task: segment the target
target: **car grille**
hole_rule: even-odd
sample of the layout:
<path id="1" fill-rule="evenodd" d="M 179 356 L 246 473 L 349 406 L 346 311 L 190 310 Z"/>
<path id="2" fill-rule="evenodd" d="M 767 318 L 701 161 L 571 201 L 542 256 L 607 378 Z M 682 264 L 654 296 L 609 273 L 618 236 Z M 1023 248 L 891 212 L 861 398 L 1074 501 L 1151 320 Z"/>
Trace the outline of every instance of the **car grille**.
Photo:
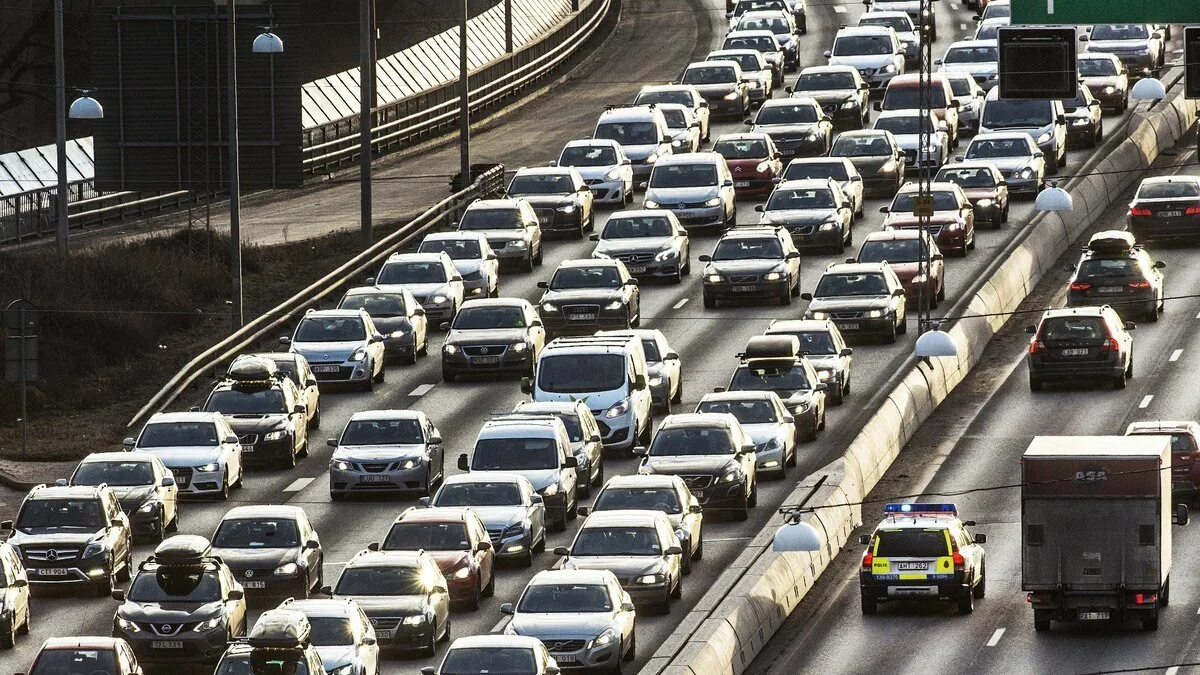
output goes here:
<path id="1" fill-rule="evenodd" d="M 503 355 L 506 351 L 509 345 L 478 345 L 474 346 L 465 346 L 461 348 L 464 354 L 471 357 L 484 356 L 498 356 Z"/>
<path id="2" fill-rule="evenodd" d="M 258 434 L 245 434 L 240 436 L 239 437 L 239 443 L 243 445 L 252 445 L 258 442 Z"/>
<path id="3" fill-rule="evenodd" d="M 61 562 L 77 559 L 80 553 L 80 549 L 76 547 L 22 547 L 21 552 L 25 560 L 38 561 Z M 49 553 L 53 550 L 53 554 Z"/>
<path id="4" fill-rule="evenodd" d="M 549 652 L 575 652 L 583 649 L 586 643 L 585 640 L 549 640 L 543 642 Z"/>
<path id="5" fill-rule="evenodd" d="M 728 280 L 732 283 L 752 283 L 757 282 L 759 278 L 758 275 L 730 275 Z"/>
<path id="6" fill-rule="evenodd" d="M 611 432 L 611 428 L 604 422 L 599 419 L 599 418 L 604 411 L 598 411 L 600 412 L 593 411 L 594 416 L 597 418 L 596 421 L 599 433 L 603 437 L 607 437 Z"/>
<path id="7" fill-rule="evenodd" d="M 190 485 L 193 477 L 193 468 L 172 468 L 171 471 L 176 483 L 181 487 L 186 487 Z"/>
<path id="8" fill-rule="evenodd" d="M 628 264 L 639 264 L 651 262 L 657 253 L 650 252 L 645 253 L 633 253 L 614 255 L 614 258 Z"/>
<path id="9" fill-rule="evenodd" d="M 861 76 L 865 77 L 874 75 L 876 71 L 876 68 L 866 67 L 858 67 Z"/>
<path id="10" fill-rule="evenodd" d="M 381 617 L 369 617 L 369 620 L 372 626 L 377 629 L 388 630 L 394 630 L 398 628 L 403 618 Z"/>
<path id="11" fill-rule="evenodd" d="M 577 315 L 590 314 L 599 316 L 599 305 L 592 304 L 590 305 L 565 305 L 561 308 L 564 315 L 571 319 L 573 315 Z"/>
<path id="12" fill-rule="evenodd" d="M 174 636 L 178 634 L 186 628 L 194 627 L 195 622 L 183 623 L 164 623 L 136 622 L 137 625 L 144 630 L 158 636 Z"/>
<path id="13" fill-rule="evenodd" d="M 555 209 L 534 209 L 540 224 L 544 224 L 553 223 L 555 219 Z"/>
<path id="14" fill-rule="evenodd" d="M 688 488 L 694 490 L 703 489 L 708 487 L 713 483 L 714 477 L 711 475 L 703 474 L 705 475 L 687 475 L 681 476 Z"/>
<path id="15" fill-rule="evenodd" d="M 682 210 L 685 209 L 693 209 L 708 208 L 704 202 L 679 202 L 681 203 L 667 204 L 663 205 L 669 208 Z"/>
<path id="16" fill-rule="evenodd" d="M 591 179 L 585 179 L 585 183 L 588 185 L 597 185 L 606 182 L 604 178 L 593 178 Z"/>
<path id="17" fill-rule="evenodd" d="M 832 317 L 836 319 L 855 319 L 863 317 L 863 312 L 833 312 Z"/>
<path id="18" fill-rule="evenodd" d="M 802 226 L 794 226 L 788 228 L 791 233 L 795 235 L 811 235 L 815 230 L 815 226 L 811 225 L 804 225 Z"/>
<path id="19" fill-rule="evenodd" d="M 828 113 L 835 112 L 839 108 L 840 104 L 838 103 L 827 103 L 822 105 L 823 111 Z"/>
<path id="20" fill-rule="evenodd" d="M 502 535 L 505 528 L 501 526 L 496 526 L 494 527 L 488 527 L 487 532 L 492 542 L 496 542 L 500 541 Z"/>

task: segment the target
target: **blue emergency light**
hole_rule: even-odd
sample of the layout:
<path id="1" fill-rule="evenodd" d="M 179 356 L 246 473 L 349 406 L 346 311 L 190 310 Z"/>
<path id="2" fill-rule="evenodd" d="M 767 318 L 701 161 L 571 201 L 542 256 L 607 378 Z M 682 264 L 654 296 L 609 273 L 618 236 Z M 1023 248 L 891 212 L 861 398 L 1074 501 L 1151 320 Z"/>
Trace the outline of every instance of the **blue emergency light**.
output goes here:
<path id="1" fill-rule="evenodd" d="M 885 505 L 884 510 L 885 514 L 899 514 L 903 515 L 925 513 L 946 514 L 957 517 L 957 509 L 955 504 L 949 503 L 891 503 Z"/>

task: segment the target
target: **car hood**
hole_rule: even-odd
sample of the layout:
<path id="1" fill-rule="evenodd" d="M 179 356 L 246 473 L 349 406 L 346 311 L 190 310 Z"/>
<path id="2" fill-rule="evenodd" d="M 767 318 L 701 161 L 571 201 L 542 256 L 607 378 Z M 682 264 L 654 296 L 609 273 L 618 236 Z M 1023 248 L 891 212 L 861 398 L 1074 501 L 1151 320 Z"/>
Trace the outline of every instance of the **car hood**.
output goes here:
<path id="1" fill-rule="evenodd" d="M 538 470 L 504 470 L 507 472 L 521 475 L 528 479 L 536 491 L 541 491 L 559 479 L 561 472 L 557 469 L 542 469 Z"/>
<path id="2" fill-rule="evenodd" d="M 885 229 L 889 227 L 898 229 L 919 227 L 921 222 L 919 218 L 911 215 L 911 213 L 901 214 L 890 214 L 885 218 L 884 225 Z M 957 213 L 941 212 L 935 211 L 929 220 L 931 225 L 941 225 L 957 221 Z"/>
<path id="3" fill-rule="evenodd" d="M 224 415 L 236 434 L 261 433 L 286 427 L 287 416 L 282 414 L 258 415 Z"/>
<path id="4" fill-rule="evenodd" d="M 995 199 L 999 191 L 995 188 L 964 188 L 964 193 L 968 200 L 973 203 L 983 199 Z"/>
<path id="5" fill-rule="evenodd" d="M 887 55 L 836 55 L 831 57 L 828 62 L 829 65 L 848 65 L 857 68 L 877 68 L 893 63 L 891 54 Z"/>
<path id="6" fill-rule="evenodd" d="M 763 445 L 772 439 L 779 437 L 780 426 L 775 423 L 765 423 L 763 424 L 743 424 L 743 429 L 750 437 L 753 443 L 757 446 Z"/>
<path id="7" fill-rule="evenodd" d="M 487 527 L 502 527 L 523 522 L 526 512 L 526 507 L 519 505 L 504 505 L 502 506 L 473 506 L 469 507 Z"/>
<path id="8" fill-rule="evenodd" d="M 595 289 L 546 290 L 539 302 L 548 302 L 565 303 L 582 302 L 601 303 L 624 298 L 619 290 L 598 288 Z"/>
<path id="9" fill-rule="evenodd" d="M 610 255 L 640 252 L 657 252 L 670 246 L 672 242 L 671 237 L 638 237 L 640 238 L 609 240 L 602 240 L 597 244 L 596 251 Z"/>
<path id="10" fill-rule="evenodd" d="M 879 309 L 888 309 L 890 299 L 886 296 L 830 296 L 822 298 L 815 298 L 809 303 L 808 311 L 861 311 Z"/>
<path id="11" fill-rule="evenodd" d="M 525 328 L 494 328 L 492 329 L 458 330 L 451 330 L 446 337 L 445 344 L 454 344 L 458 345 L 511 343 L 526 340 L 527 334 Z"/>
<path id="12" fill-rule="evenodd" d="M 602 166 L 578 166 L 574 167 L 584 179 L 603 179 L 607 173 L 617 167 L 617 165 L 604 165 Z"/>
<path id="13" fill-rule="evenodd" d="M 633 160 L 643 160 L 652 154 L 658 151 L 660 143 L 653 143 L 651 144 L 630 144 L 621 146 L 627 157 Z"/>
<path id="14" fill-rule="evenodd" d="M 1106 86 L 1111 86 L 1115 88 L 1119 86 L 1120 80 L 1118 76 L 1081 76 L 1081 81 L 1089 87 L 1093 93 Z"/>
<path id="15" fill-rule="evenodd" d="M 518 197 L 525 200 L 535 207 L 554 207 L 570 205 L 576 202 L 574 195 L 548 194 L 540 194 L 536 195 L 522 195 Z"/>
<path id="16" fill-rule="evenodd" d="M 426 605 L 424 596 L 374 596 L 356 595 L 354 596 L 337 596 L 351 598 L 359 605 L 368 616 L 379 616 L 386 617 L 409 616 L 421 614 L 425 611 Z"/>
<path id="17" fill-rule="evenodd" d="M 667 203 L 688 202 L 704 202 L 719 195 L 717 186 L 708 186 L 677 188 L 667 188 L 650 186 L 646 191 L 645 199 Z"/>
<path id="18" fill-rule="evenodd" d="M 103 534 L 103 530 L 93 530 L 89 528 L 39 528 L 18 528 L 6 542 L 15 545 L 26 545 L 35 544 L 39 546 L 62 546 L 81 547 L 93 539 Z"/>
<path id="19" fill-rule="evenodd" d="M 753 124 L 751 131 L 765 133 L 769 135 L 789 135 L 806 134 L 817 130 L 817 123 L 785 123 L 783 124 Z"/>
<path id="20" fill-rule="evenodd" d="M 754 260 L 720 261 L 714 261 L 708 264 L 705 273 L 716 272 L 722 274 L 759 274 L 777 270 L 784 261 L 764 259 L 756 259 Z"/>
<path id="21" fill-rule="evenodd" d="M 591 639 L 608 629 L 615 626 L 612 615 L 604 612 L 591 612 L 587 613 L 517 613 L 512 619 L 508 627 L 522 635 L 535 637 L 544 641 L 562 638 L 567 639 Z"/>
<path id="22" fill-rule="evenodd" d="M 425 448 L 424 444 L 393 444 L 391 445 L 351 445 L 339 446 L 333 455 L 333 459 L 351 461 L 397 461 L 407 459 L 423 458 Z"/>
<path id="23" fill-rule="evenodd" d="M 810 97 L 821 103 L 842 102 L 852 99 L 857 92 L 854 90 L 837 89 L 833 90 L 806 90 L 793 92 L 792 98 Z"/>
<path id="24" fill-rule="evenodd" d="M 178 602 L 138 603 L 126 600 L 119 608 L 117 612 L 118 616 L 133 621 L 149 623 L 180 623 L 204 620 L 222 613 L 223 603 L 217 601 L 205 603 L 199 602 Z"/>
<path id="25" fill-rule="evenodd" d="M 1026 156 L 1015 156 L 1011 157 L 1003 157 L 981 158 L 996 165 L 999 169 L 1003 170 L 1007 169 L 1012 170 L 1019 169 L 1031 165 L 1034 157 Z"/>
<path id="26" fill-rule="evenodd" d="M 703 97 L 708 98 L 723 96 L 736 90 L 736 84 L 725 82 L 727 83 L 707 84 L 700 84 L 694 85 L 699 92 Z"/>
<path id="27" fill-rule="evenodd" d="M 330 646 L 319 646 L 315 647 L 320 657 L 326 673 L 334 672 L 339 668 L 346 666 L 355 661 L 357 655 L 357 651 L 355 645 L 334 645 Z"/>
<path id="28" fill-rule="evenodd" d="M 453 265 L 460 275 L 464 275 L 480 271 L 483 266 L 483 260 L 475 258 L 463 258 L 465 259 L 452 260 Z"/>
<path id="29" fill-rule="evenodd" d="M 411 328 L 411 324 L 406 317 L 399 316 L 393 317 L 372 317 L 372 321 L 375 326 L 382 334 L 386 335 L 392 332 Z"/>
<path id="30" fill-rule="evenodd" d="M 563 564 L 563 569 L 609 570 L 619 577 L 626 578 L 642 574 L 656 573 L 661 570 L 662 558 L 655 556 L 570 556 Z"/>
<path id="31" fill-rule="evenodd" d="M 224 548 L 213 546 L 212 551 L 214 556 L 221 557 L 231 570 L 238 571 L 248 569 L 260 569 L 268 567 L 274 568 L 287 563 L 296 562 L 298 557 L 296 548 L 247 549 L 243 548 Z"/>
<path id="32" fill-rule="evenodd" d="M 365 345 L 363 340 L 340 342 L 293 342 L 291 351 L 302 355 L 310 362 L 344 361 Z"/>
<path id="33" fill-rule="evenodd" d="M 920 264 L 916 262 L 889 262 L 889 265 L 899 278 L 903 282 L 907 283 L 918 275 Z"/>
<path id="34" fill-rule="evenodd" d="M 123 509 L 127 510 L 135 508 L 144 502 L 156 492 L 156 487 L 149 485 L 142 485 L 138 486 L 110 486 L 119 500 Z"/>
<path id="35" fill-rule="evenodd" d="M 790 209 L 786 210 L 774 210 L 763 212 L 762 222 L 769 223 L 777 223 L 787 225 L 798 225 L 817 224 L 836 219 L 837 211 L 833 209 Z"/>
<path id="36" fill-rule="evenodd" d="M 840 363 L 838 355 L 808 355 L 806 357 L 814 368 L 819 370 L 828 369 L 835 369 L 839 367 Z"/>
<path id="37" fill-rule="evenodd" d="M 670 475 L 681 474 L 705 474 L 720 475 L 737 464 L 732 454 L 717 455 L 663 456 L 647 456 L 642 463 L 642 469 L 650 469 L 653 473 Z"/>
<path id="38" fill-rule="evenodd" d="M 448 284 L 444 282 L 433 282 L 435 283 L 404 284 L 418 301 L 422 302 L 431 296 L 438 293 L 443 293 L 449 296 L 451 292 Z"/>
<path id="39" fill-rule="evenodd" d="M 1149 49 L 1149 43 L 1144 39 L 1136 40 L 1092 40 L 1087 43 L 1085 52 L 1096 53 L 1128 52 Z"/>
<path id="40" fill-rule="evenodd" d="M 1091 110 L 1085 106 L 1079 106 L 1081 107 L 1069 108 L 1064 108 L 1064 113 L 1067 118 L 1078 118 L 1091 119 Z"/>
<path id="41" fill-rule="evenodd" d="M 859 171 L 865 178 L 875 175 L 889 160 L 894 159 L 889 155 L 876 156 L 866 156 L 846 157 Z"/>
<path id="42" fill-rule="evenodd" d="M 427 549 L 426 553 L 435 560 L 443 574 L 449 578 L 450 572 L 460 567 L 466 562 L 471 555 L 466 551 L 457 550 L 429 551 Z"/>
<path id="43" fill-rule="evenodd" d="M 976 63 L 962 63 L 944 64 L 939 68 L 939 72 L 954 73 L 965 73 L 973 75 L 992 75 L 998 73 L 998 64 L 995 62 L 980 62 Z"/>
<path id="44" fill-rule="evenodd" d="M 472 230 L 484 236 L 489 242 L 496 241 L 503 241 L 524 240 L 524 229 L 506 229 L 482 230 Z"/>
<path id="45" fill-rule="evenodd" d="M 561 392 L 549 392 L 538 389 L 535 400 L 540 402 L 545 401 L 561 401 L 572 402 L 577 400 L 586 404 L 597 420 L 602 421 L 602 416 L 610 407 L 628 396 L 627 390 L 623 385 L 617 389 L 608 391 L 579 393 Z"/>
<path id="46" fill-rule="evenodd" d="M 149 452 L 157 455 L 167 468 L 181 468 L 202 466 L 219 460 L 222 454 L 220 448 L 209 446 L 182 446 L 167 448 L 137 448 L 137 452 Z"/>

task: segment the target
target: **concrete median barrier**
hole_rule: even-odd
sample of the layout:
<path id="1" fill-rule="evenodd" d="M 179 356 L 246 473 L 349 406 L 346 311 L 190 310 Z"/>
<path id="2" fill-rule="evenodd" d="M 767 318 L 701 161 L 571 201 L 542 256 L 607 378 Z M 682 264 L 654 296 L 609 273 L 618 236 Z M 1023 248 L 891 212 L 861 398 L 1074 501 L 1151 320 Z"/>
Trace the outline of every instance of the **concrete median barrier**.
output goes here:
<path id="1" fill-rule="evenodd" d="M 1074 212 L 1037 214 L 998 257 L 987 273 L 948 314 L 957 318 L 948 331 L 958 348 L 958 355 L 922 363 L 911 357 L 889 383 L 892 388 L 841 457 L 802 481 L 783 503 L 798 504 L 822 475 L 827 479 L 806 505 L 814 510 L 803 517 L 824 539 L 821 552 L 777 554 L 771 550 L 772 537 L 785 518 L 777 514 L 704 595 L 669 641 L 660 646 L 641 675 L 718 675 L 742 673 L 809 590 L 861 521 L 861 502 L 871 492 L 916 430 L 972 369 L 995 333 L 1064 252 L 1163 152 L 1181 140 L 1196 120 L 1196 107 L 1176 90 L 1148 111 L 1131 116 L 1129 124 L 1098 153 L 1064 184 L 1074 197 Z"/>

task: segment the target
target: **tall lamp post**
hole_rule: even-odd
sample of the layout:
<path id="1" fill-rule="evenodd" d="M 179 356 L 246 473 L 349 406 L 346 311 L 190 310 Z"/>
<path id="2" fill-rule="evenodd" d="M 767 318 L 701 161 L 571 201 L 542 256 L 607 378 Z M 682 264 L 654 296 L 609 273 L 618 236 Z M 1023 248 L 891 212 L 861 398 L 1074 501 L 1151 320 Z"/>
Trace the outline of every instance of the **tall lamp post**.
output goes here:
<path id="1" fill-rule="evenodd" d="M 55 68 L 56 168 L 57 187 L 55 196 L 56 200 L 56 239 L 59 256 L 66 256 L 69 252 L 69 197 L 66 158 L 66 121 L 68 116 L 72 119 L 101 119 L 103 115 L 103 108 L 96 100 L 85 94 L 72 102 L 68 111 L 66 103 L 64 17 L 63 0 L 54 0 L 54 34 Z"/>
<path id="2" fill-rule="evenodd" d="M 920 41 L 919 47 L 919 118 L 918 149 L 916 155 L 918 166 L 918 194 L 915 202 L 919 229 L 919 275 L 925 280 L 918 294 L 918 313 L 917 330 L 919 335 L 930 328 L 932 301 L 931 293 L 937 292 L 930 288 L 931 264 L 930 249 L 927 244 L 932 213 L 932 196 L 931 192 L 932 170 L 929 148 L 935 129 L 926 125 L 930 119 L 932 106 L 931 66 L 932 62 L 932 0 L 921 0 L 919 16 Z"/>
<path id="3" fill-rule="evenodd" d="M 462 14 L 459 29 L 459 36 L 460 40 L 459 51 L 460 71 L 459 75 L 460 121 L 460 174 L 462 182 L 460 187 L 464 189 L 471 184 L 470 167 L 469 67 L 468 48 L 467 49 L 469 9 L 467 0 L 462 1 Z"/>
<path id="4" fill-rule="evenodd" d="M 375 102 L 376 80 L 376 57 L 375 4 L 374 0 L 359 0 L 360 20 L 360 102 L 359 124 L 360 128 L 360 226 L 365 246 L 373 241 L 372 165 L 373 151 L 372 145 L 373 109 Z"/>

